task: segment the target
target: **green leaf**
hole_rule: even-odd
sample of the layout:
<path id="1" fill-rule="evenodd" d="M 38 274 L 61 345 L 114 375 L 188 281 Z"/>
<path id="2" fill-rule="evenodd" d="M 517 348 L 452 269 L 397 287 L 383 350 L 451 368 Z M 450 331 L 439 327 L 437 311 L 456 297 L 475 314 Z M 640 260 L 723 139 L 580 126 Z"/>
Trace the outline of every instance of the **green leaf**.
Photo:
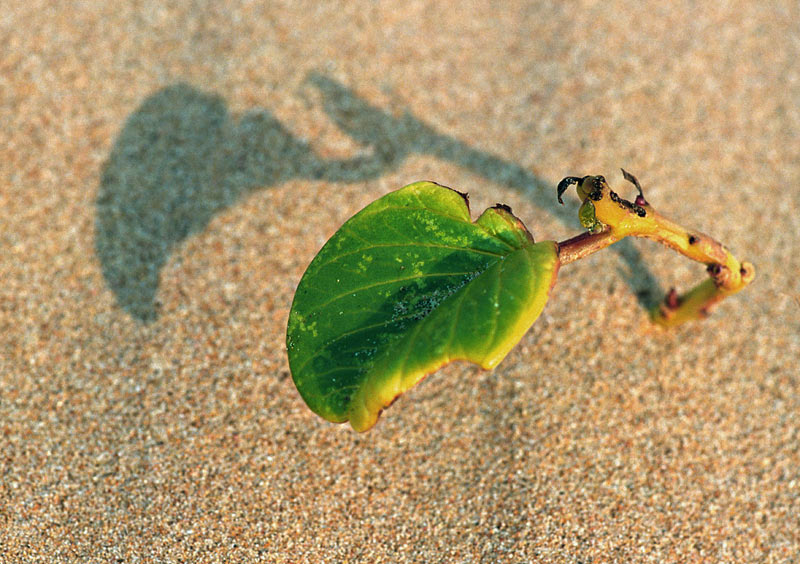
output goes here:
<path id="1" fill-rule="evenodd" d="M 358 432 L 372 427 L 385 407 L 429 373 L 454 360 L 465 359 L 488 369 L 497 365 L 525 333 L 543 309 L 559 266 L 556 242 L 535 243 L 529 232 L 508 207 L 500 205 L 488 209 L 473 224 L 465 195 L 431 182 L 418 182 L 378 199 L 346 222 L 319 252 L 300 281 L 289 316 L 287 347 L 292 376 L 301 395 L 313 411 L 332 422 L 349 421 Z"/>

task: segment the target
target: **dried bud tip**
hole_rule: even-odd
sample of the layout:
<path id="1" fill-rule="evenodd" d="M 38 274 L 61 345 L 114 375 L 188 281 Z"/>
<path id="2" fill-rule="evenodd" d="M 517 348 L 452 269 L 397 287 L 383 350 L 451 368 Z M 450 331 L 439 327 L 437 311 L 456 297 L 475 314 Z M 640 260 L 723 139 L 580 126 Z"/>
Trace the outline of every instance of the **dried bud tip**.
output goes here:
<path id="1" fill-rule="evenodd" d="M 679 308 L 679 297 L 677 292 L 674 287 L 669 290 L 666 296 L 665 300 L 665 304 L 669 309 L 673 310 Z"/>

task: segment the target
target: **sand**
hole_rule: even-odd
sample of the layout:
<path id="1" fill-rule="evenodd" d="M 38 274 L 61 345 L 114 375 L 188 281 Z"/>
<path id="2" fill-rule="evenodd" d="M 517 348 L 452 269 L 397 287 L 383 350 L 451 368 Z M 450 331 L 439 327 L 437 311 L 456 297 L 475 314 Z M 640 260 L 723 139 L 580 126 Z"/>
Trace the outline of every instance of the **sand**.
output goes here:
<path id="1" fill-rule="evenodd" d="M 109 4 L 9 0 L 0 17 L 0 562 L 800 562 L 800 260 L 800 9 L 795 1 L 710 3 L 612 2 L 157 2 Z M 344 220 L 375 198 L 415 180 L 430 179 L 470 193 L 474 214 L 496 202 L 509 203 L 538 239 L 564 239 L 579 232 L 576 197 L 558 207 L 554 185 L 566 175 L 602 174 L 629 198 L 619 167 L 638 175 L 649 201 L 664 214 L 724 241 L 737 256 L 756 263 L 757 280 L 704 321 L 666 332 L 650 325 L 644 308 L 671 286 L 686 289 L 706 276 L 702 268 L 649 241 L 631 241 L 564 268 L 544 314 L 499 367 L 489 373 L 462 362 L 447 366 L 399 399 L 368 434 L 325 422 L 308 410 L 294 388 L 286 361 L 285 328 L 294 288 L 314 254 Z"/>

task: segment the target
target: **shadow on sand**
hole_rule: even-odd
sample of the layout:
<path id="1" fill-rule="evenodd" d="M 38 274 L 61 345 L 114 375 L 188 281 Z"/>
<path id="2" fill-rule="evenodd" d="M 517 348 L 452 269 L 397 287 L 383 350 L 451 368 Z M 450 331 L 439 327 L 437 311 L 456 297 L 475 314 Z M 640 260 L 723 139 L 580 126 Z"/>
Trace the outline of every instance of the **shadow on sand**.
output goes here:
<path id="1" fill-rule="evenodd" d="M 326 113 L 342 131 L 372 150 L 370 154 L 349 159 L 333 160 L 320 158 L 309 145 L 288 132 L 266 109 L 249 112 L 237 120 L 231 117 L 222 98 L 183 84 L 168 87 L 152 95 L 129 117 L 104 167 L 96 203 L 96 248 L 106 280 L 122 308 L 139 321 L 150 322 L 158 317 L 156 298 L 161 270 L 175 245 L 205 228 L 216 213 L 227 208 L 249 193 L 298 178 L 342 182 L 359 182 L 379 177 L 399 165 L 408 156 L 415 153 L 430 155 L 459 165 L 491 181 L 515 189 L 529 196 L 531 201 L 569 226 L 577 226 L 575 211 L 556 204 L 555 189 L 520 166 L 474 148 L 458 140 L 442 134 L 408 113 L 398 117 L 368 104 L 344 86 L 320 74 L 311 74 L 306 81 L 320 91 Z M 662 292 L 636 250 L 627 240 L 614 245 L 628 267 L 627 279 L 642 303 L 649 304 Z"/>

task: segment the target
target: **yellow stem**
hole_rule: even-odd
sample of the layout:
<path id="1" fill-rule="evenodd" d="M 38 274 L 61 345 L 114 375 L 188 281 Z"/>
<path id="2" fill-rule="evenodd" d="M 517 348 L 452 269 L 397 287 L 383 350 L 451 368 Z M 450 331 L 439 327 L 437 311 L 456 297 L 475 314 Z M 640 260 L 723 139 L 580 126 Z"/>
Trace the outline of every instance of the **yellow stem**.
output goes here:
<path id="1" fill-rule="evenodd" d="M 740 291 L 754 279 L 755 269 L 751 263 L 738 261 L 725 246 L 703 233 L 688 230 L 657 213 L 640 194 L 635 203 L 628 202 L 612 191 L 602 176 L 588 176 L 581 179 L 571 178 L 571 183 L 577 184 L 578 194 L 587 202 L 593 203 L 596 220 L 603 226 L 599 232 L 582 234 L 559 244 L 559 256 L 562 264 L 569 263 L 606 247 L 628 236 L 644 237 L 655 240 L 696 261 L 706 264 L 710 278 L 681 297 L 672 289 L 662 303 L 651 311 L 654 322 L 667 326 L 674 326 L 689 320 L 706 317 L 713 306 L 726 297 Z M 626 177 L 636 182 L 634 178 L 626 173 Z"/>

